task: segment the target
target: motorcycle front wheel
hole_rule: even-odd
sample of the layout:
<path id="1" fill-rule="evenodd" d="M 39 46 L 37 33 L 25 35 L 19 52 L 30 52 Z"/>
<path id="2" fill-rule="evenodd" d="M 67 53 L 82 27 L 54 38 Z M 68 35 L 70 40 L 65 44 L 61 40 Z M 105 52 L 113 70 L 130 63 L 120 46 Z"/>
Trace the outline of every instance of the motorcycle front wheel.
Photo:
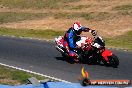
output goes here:
<path id="1" fill-rule="evenodd" d="M 62 55 L 66 62 L 73 64 L 74 62 L 74 61 L 68 54 L 62 53 Z"/>
<path id="2" fill-rule="evenodd" d="M 117 56 L 113 54 L 113 55 L 108 57 L 109 61 L 109 63 L 112 67 L 117 68 L 119 64 L 119 60 Z"/>
<path id="3" fill-rule="evenodd" d="M 119 60 L 117 56 L 113 54 L 110 56 L 108 56 L 108 63 L 107 60 L 106 62 L 104 58 L 102 61 L 104 64 L 104 65 L 109 66 L 113 66 L 111 67 L 117 68 L 119 64 Z"/>

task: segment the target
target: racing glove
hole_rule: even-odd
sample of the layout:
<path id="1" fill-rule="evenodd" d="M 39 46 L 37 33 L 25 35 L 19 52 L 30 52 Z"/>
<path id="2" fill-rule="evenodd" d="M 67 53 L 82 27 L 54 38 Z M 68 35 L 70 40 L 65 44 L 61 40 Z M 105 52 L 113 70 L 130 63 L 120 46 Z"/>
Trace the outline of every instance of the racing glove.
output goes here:
<path id="1" fill-rule="evenodd" d="M 92 35 L 95 36 L 97 35 L 97 32 L 95 30 L 91 30 Z"/>
<path id="2" fill-rule="evenodd" d="M 86 32 L 91 32 L 94 37 L 95 35 L 96 37 L 97 33 L 96 31 L 89 28 L 83 27 L 83 30 Z"/>

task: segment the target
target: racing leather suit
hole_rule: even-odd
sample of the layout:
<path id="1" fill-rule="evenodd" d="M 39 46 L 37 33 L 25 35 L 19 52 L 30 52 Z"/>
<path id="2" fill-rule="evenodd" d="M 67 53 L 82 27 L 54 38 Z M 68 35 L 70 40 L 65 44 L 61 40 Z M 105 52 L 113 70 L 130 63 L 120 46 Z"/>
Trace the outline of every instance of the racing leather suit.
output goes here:
<path id="1" fill-rule="evenodd" d="M 83 32 L 81 31 L 87 32 L 91 32 L 91 33 L 96 30 L 92 30 L 88 28 L 82 27 L 79 31 L 75 31 L 72 27 L 70 28 L 69 29 L 65 34 L 64 37 L 64 44 L 65 48 L 67 45 L 69 48 L 68 53 L 69 51 L 69 56 L 74 57 L 78 54 L 74 51 L 77 49 L 76 42 L 79 38 L 81 36 L 77 36 L 79 35 Z"/>

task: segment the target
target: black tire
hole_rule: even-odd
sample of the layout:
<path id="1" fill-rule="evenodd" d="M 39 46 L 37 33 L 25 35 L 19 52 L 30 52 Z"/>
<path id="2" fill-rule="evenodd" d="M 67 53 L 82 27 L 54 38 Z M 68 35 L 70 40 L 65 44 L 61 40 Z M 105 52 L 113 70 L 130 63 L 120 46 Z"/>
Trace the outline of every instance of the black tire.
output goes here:
<path id="1" fill-rule="evenodd" d="M 112 67 L 117 68 L 119 64 L 119 60 L 117 56 L 113 54 L 113 55 L 108 57 L 109 61 L 109 63 Z"/>
<path id="2" fill-rule="evenodd" d="M 62 54 L 62 55 L 66 62 L 73 64 L 74 62 L 74 60 L 70 57 L 67 55 L 63 53 Z"/>
<path id="3" fill-rule="evenodd" d="M 80 63 L 85 63 L 86 62 L 82 56 L 81 54 L 78 54 L 79 58 L 78 56 L 78 59 Z"/>

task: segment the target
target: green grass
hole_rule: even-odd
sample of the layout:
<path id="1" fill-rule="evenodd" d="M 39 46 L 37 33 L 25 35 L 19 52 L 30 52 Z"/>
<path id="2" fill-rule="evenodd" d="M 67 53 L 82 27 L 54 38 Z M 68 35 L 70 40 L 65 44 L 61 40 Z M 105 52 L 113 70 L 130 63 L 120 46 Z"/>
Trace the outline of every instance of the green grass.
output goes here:
<path id="1" fill-rule="evenodd" d="M 18 12 L 20 13 L 14 12 L 0 12 L 0 24 L 11 22 L 14 22 L 26 20 L 30 20 L 39 19 L 47 17 L 52 16 L 57 19 L 63 18 L 64 19 L 69 19 L 82 17 L 86 19 L 87 20 L 96 20 L 98 21 L 108 19 L 111 15 L 110 13 L 104 12 L 96 12 L 82 13 L 77 12 L 71 13 L 28 13 Z"/>
<path id="2" fill-rule="evenodd" d="M 91 20 L 100 21 L 108 19 L 113 15 L 107 12 L 91 12 L 89 13 L 82 13 L 81 16 L 83 17 L 87 20 Z"/>
<path id="3" fill-rule="evenodd" d="M 23 9 L 27 8 L 42 9 L 44 8 L 53 9 L 63 8 L 65 3 L 73 2 L 77 1 L 81 1 L 79 0 L 0 0 L 0 4 L 2 4 L 4 6 L 12 8 L 23 8 Z"/>
<path id="4" fill-rule="evenodd" d="M 132 10 L 132 4 L 128 5 L 122 5 L 114 7 L 113 10 Z"/>
<path id="5" fill-rule="evenodd" d="M 132 16 L 132 11 L 120 11 L 117 13 L 119 17 L 119 15 L 123 16 L 127 16 L 126 15 Z"/>
<path id="6" fill-rule="evenodd" d="M 106 40 L 106 45 L 108 46 L 112 46 L 120 48 L 124 48 L 132 50 L 132 31 L 130 31 L 128 32 L 123 35 L 117 36 L 118 37 L 108 38 Z"/>
<path id="7" fill-rule="evenodd" d="M 103 12 L 79 12 L 65 13 L 54 13 L 56 14 L 52 13 L 52 16 L 56 18 L 57 19 L 61 19 L 59 18 L 64 19 L 72 19 L 76 18 L 74 19 L 79 18 L 83 18 L 87 20 L 100 21 L 112 19 L 121 17 L 122 16 L 126 16 L 127 15 L 132 16 L 132 12 L 130 11 L 119 11 L 115 13 Z"/>
<path id="8" fill-rule="evenodd" d="M 26 13 L 18 12 L 20 13 L 14 12 L 0 12 L 0 24 L 10 22 L 14 22 L 26 20 L 30 20 L 43 18 L 47 16 L 49 14 L 45 13 Z"/>
<path id="9" fill-rule="evenodd" d="M 108 19 L 112 17 L 114 15 L 107 12 L 80 12 L 82 13 L 78 12 L 73 12 L 75 13 L 58 13 L 54 14 L 54 17 L 57 19 L 61 18 L 66 19 L 79 18 L 83 18 L 87 20 L 91 20 L 100 21 Z"/>
<path id="10" fill-rule="evenodd" d="M 19 21 L 28 20 L 40 19 L 45 18 L 51 16 L 57 19 L 63 18 L 64 19 L 68 19 L 79 18 L 83 18 L 87 20 L 90 20 L 99 21 L 111 19 L 115 17 L 119 17 L 123 15 L 128 15 L 132 16 L 132 12 L 124 11 L 123 12 L 121 11 L 119 12 L 118 12 L 114 14 L 106 12 L 85 12 L 79 13 L 81 12 L 67 13 L 60 13 L 62 12 L 58 13 L 51 13 L 53 12 L 47 13 L 30 13 L 18 12 L 20 13 L 16 12 L 0 12 L 0 24 L 11 22 L 15 22 Z"/>
<path id="11" fill-rule="evenodd" d="M 119 16 L 126 16 L 127 15 L 132 16 L 132 5 L 130 4 L 128 5 L 122 5 L 114 7 L 112 10 L 118 11 L 117 14 Z"/>
<path id="12" fill-rule="evenodd" d="M 57 19 L 61 19 L 59 18 L 64 19 L 71 19 L 79 17 L 81 17 L 80 14 L 81 13 L 57 13 L 52 15 Z"/>
<path id="13" fill-rule="evenodd" d="M 59 32 L 51 30 L 40 30 L 26 29 L 16 29 L 4 28 L 0 28 L 0 34 L 3 35 L 13 35 L 19 37 L 21 36 L 26 37 L 40 38 L 46 38 L 50 39 L 56 36 L 58 36 L 64 34 L 64 31 L 59 31 Z"/>
<path id="14" fill-rule="evenodd" d="M 27 83 L 27 79 L 31 77 L 35 77 L 39 80 L 43 80 L 46 78 L 44 77 L 32 74 L 22 71 L 17 70 L 10 68 L 2 66 L 0 66 L 0 80 L 3 80 L 1 79 L 6 80 L 10 80 L 6 82 L 2 81 L 4 82 L 0 81 L 0 84 L 4 84 L 17 85 L 15 83 L 16 83 L 19 84 L 23 84 Z M 17 81 L 14 83 L 15 82 L 12 81 Z"/>
<path id="15" fill-rule="evenodd" d="M 77 6 L 69 8 L 72 10 L 72 9 L 79 10 L 86 8 L 88 8 L 92 6 L 90 5 L 79 5 Z"/>
<path id="16" fill-rule="evenodd" d="M 82 17 L 86 19 L 87 20 L 95 20 L 99 21 L 107 19 L 111 17 L 111 14 L 106 12 L 96 12 L 82 13 L 77 12 L 71 13 L 28 13 L 18 12 L 20 13 L 14 12 L 0 12 L 0 24 L 11 22 L 15 22 L 19 21 L 28 20 L 40 19 L 51 16 L 57 19 L 64 18 L 62 19 L 66 19 L 81 18 Z M 122 14 L 124 13 L 119 13 Z"/>
<path id="17" fill-rule="evenodd" d="M 123 15 L 132 15 L 132 12 L 118 12 L 117 14 L 113 14 L 106 12 L 92 12 L 86 13 L 88 12 L 84 13 L 86 12 L 81 13 L 77 12 L 71 13 L 28 13 L 18 12 L 20 13 L 14 12 L 0 12 L 0 24 L 11 22 L 15 22 L 19 21 L 28 20 L 40 19 L 51 16 L 57 19 L 63 18 L 64 19 L 82 18 L 85 18 L 87 20 L 92 20 L 99 21 L 106 20 L 112 18 L 116 16 Z"/>

